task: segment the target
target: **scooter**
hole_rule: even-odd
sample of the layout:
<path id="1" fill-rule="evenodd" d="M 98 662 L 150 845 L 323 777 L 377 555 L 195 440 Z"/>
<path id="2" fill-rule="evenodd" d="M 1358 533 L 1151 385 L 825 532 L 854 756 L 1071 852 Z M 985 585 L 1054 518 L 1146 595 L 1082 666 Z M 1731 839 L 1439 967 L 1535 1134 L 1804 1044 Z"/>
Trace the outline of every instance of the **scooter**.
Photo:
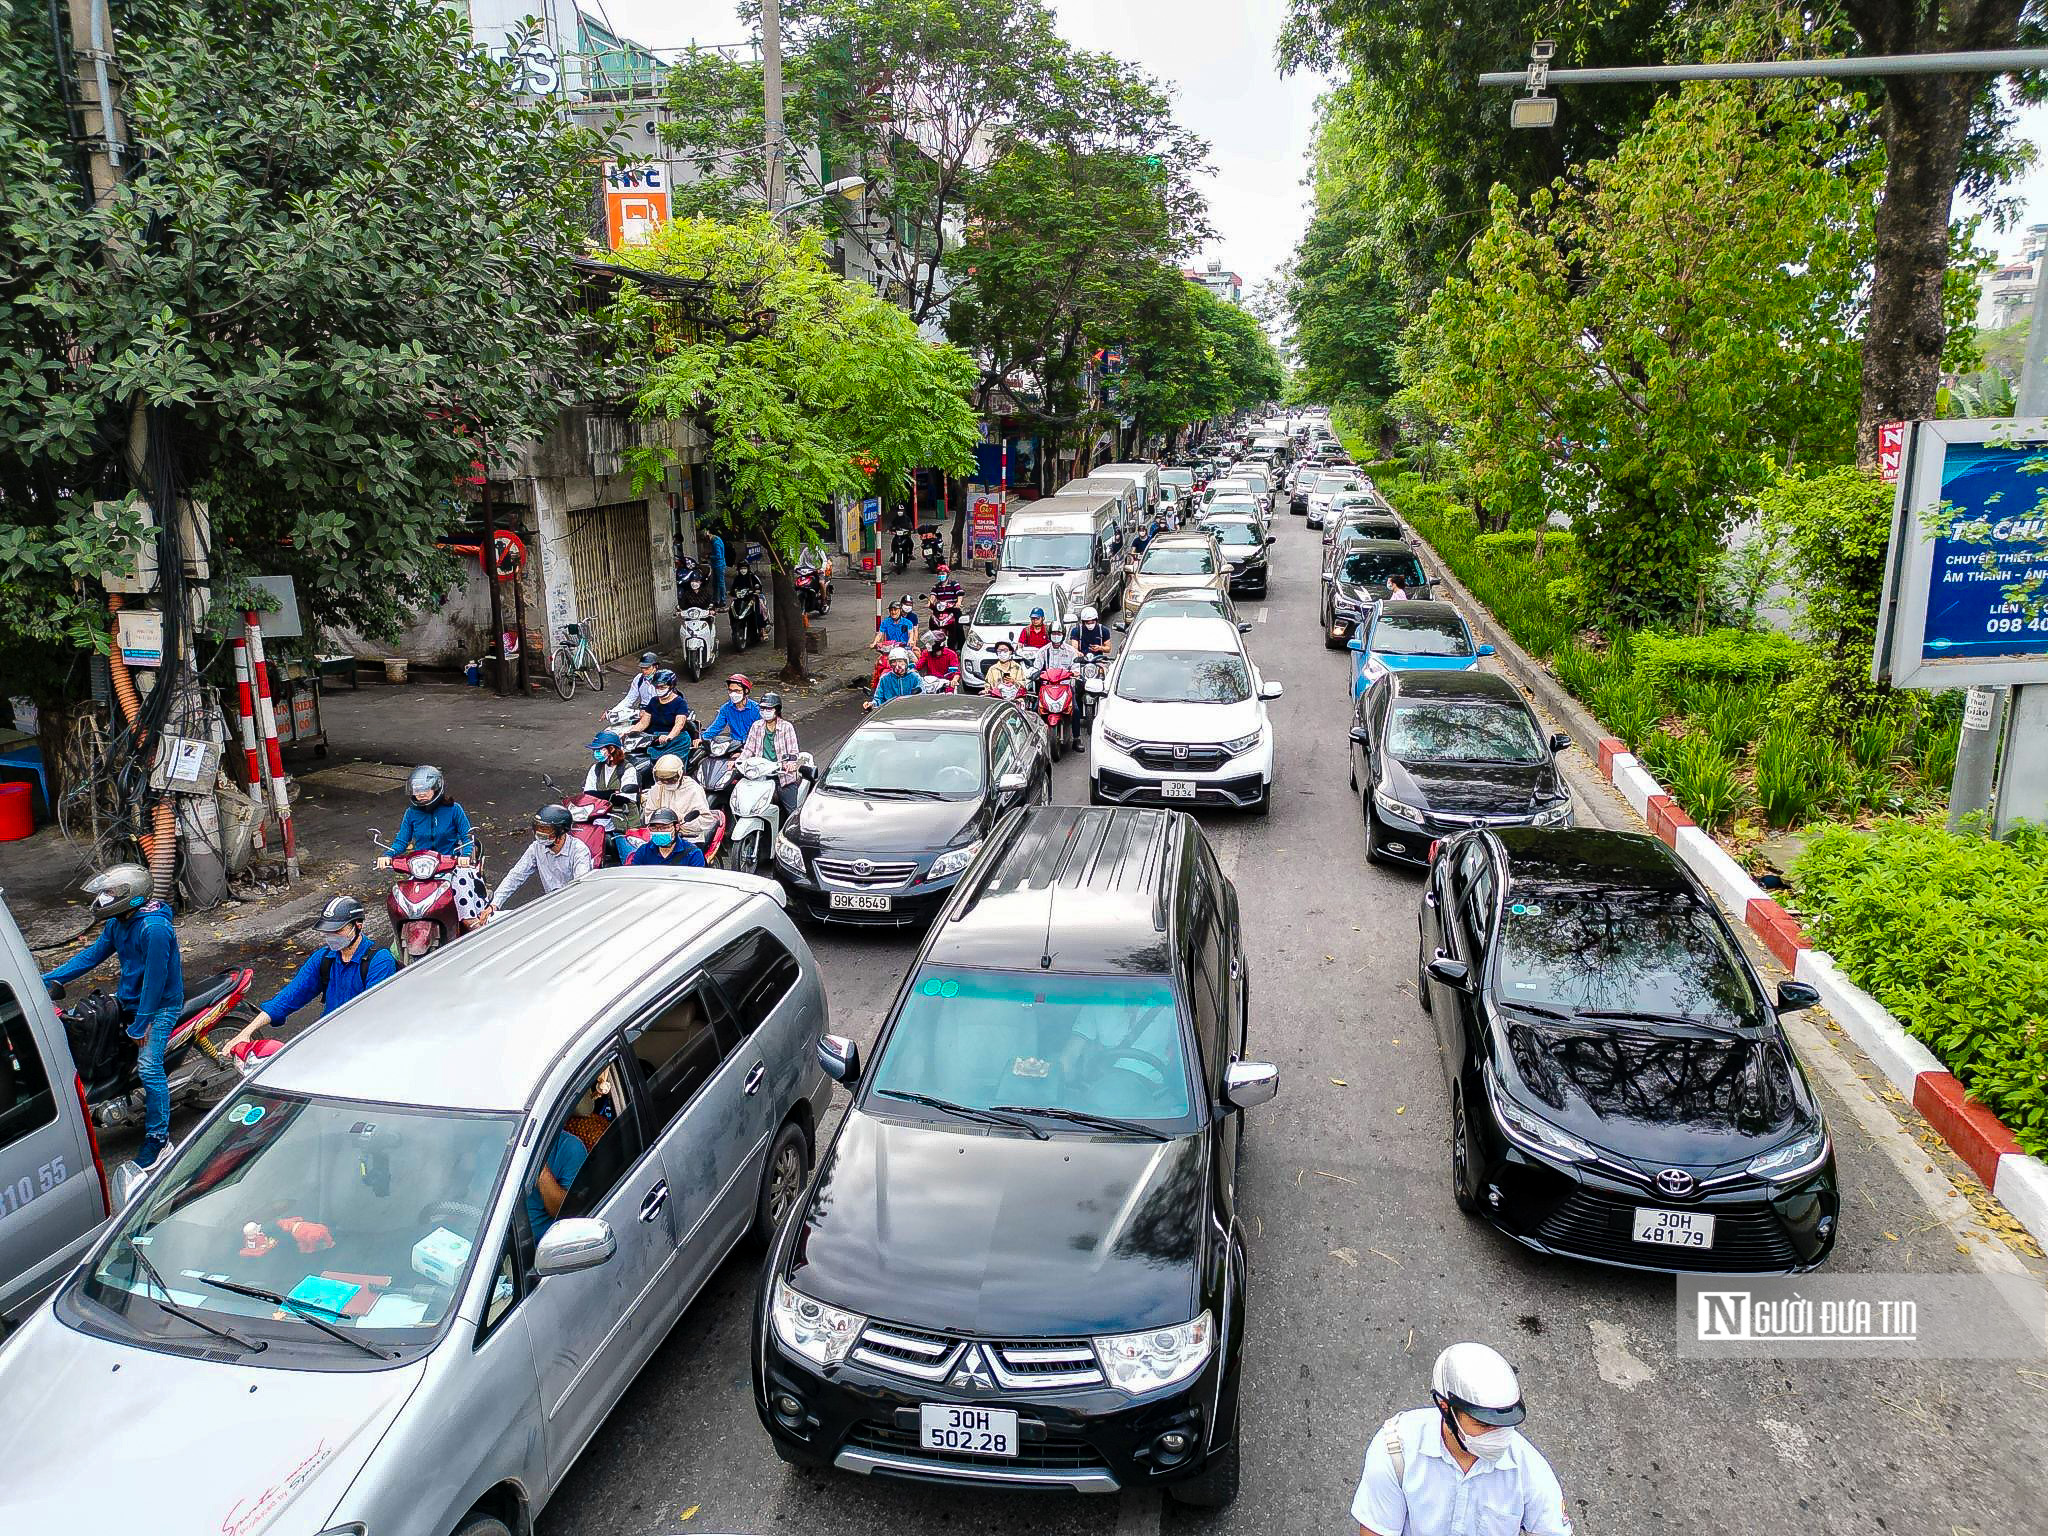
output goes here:
<path id="1" fill-rule="evenodd" d="M 631 857 L 651 838 L 652 827 L 643 826 L 627 829 L 614 829 L 610 841 L 615 862 L 622 866 L 630 862 Z M 712 811 L 710 829 L 690 838 L 703 854 L 707 865 L 715 864 L 724 846 L 727 818 L 723 812 Z"/>
<path id="2" fill-rule="evenodd" d="M 781 808 L 775 797 L 778 781 L 777 763 L 764 755 L 740 759 L 730 793 L 731 832 L 728 847 L 728 866 L 743 873 L 760 873 L 770 857 L 781 822 Z M 815 763 L 810 753 L 802 753 L 798 759 L 805 777 L 797 792 L 800 805 Z"/>
<path id="3" fill-rule="evenodd" d="M 726 806 L 735 777 L 736 752 L 740 744 L 727 735 L 722 735 L 707 743 L 700 738 L 693 748 L 689 762 L 689 770 L 698 780 L 712 809 L 723 810 Z"/>
<path id="4" fill-rule="evenodd" d="M 959 678 L 955 675 L 940 676 L 923 673 L 920 677 L 920 691 L 924 694 L 957 694 L 959 690 Z"/>
<path id="5" fill-rule="evenodd" d="M 831 602 L 831 582 L 812 566 L 800 565 L 795 569 L 793 580 L 802 609 L 807 615 L 822 616 L 829 613 Z"/>
<path id="6" fill-rule="evenodd" d="M 686 557 L 677 574 L 677 595 L 679 607 L 684 608 L 708 606 L 711 595 L 711 585 L 708 571 L 703 564 L 690 557 Z"/>
<path id="7" fill-rule="evenodd" d="M 628 809 L 637 801 L 634 795 L 618 792 L 607 795 L 582 791 L 564 792 L 551 776 L 543 774 L 543 783 L 570 813 L 572 820 L 569 834 L 585 845 L 591 855 L 593 868 L 603 868 L 607 862 L 609 837 L 615 813 Z"/>
<path id="8" fill-rule="evenodd" d="M 392 930 L 394 959 L 400 968 L 461 936 L 463 931 L 454 895 L 456 872 L 462 867 L 454 857 L 428 849 L 396 855 L 392 866 L 393 884 L 387 896 L 387 915 Z M 381 833 L 373 829 L 370 835 L 381 851 L 387 845 Z M 481 875 L 481 859 L 472 865 Z"/>
<path id="9" fill-rule="evenodd" d="M 958 653 L 964 643 L 964 628 L 957 600 L 933 596 L 929 600 L 930 628 L 944 631 L 947 637 L 947 645 Z"/>
<path id="10" fill-rule="evenodd" d="M 1066 667 L 1056 664 L 1046 668 L 1038 678 L 1037 709 L 1047 728 L 1052 761 L 1058 762 L 1070 736 L 1078 746 L 1078 731 L 1075 722 L 1075 676 Z"/>
<path id="11" fill-rule="evenodd" d="M 701 606 L 693 606 L 683 609 L 681 616 L 681 648 L 684 663 L 692 682 L 699 681 L 708 667 L 717 659 L 719 648 L 714 616 L 709 609 Z"/>
<path id="12" fill-rule="evenodd" d="M 1100 687 L 1090 687 L 1091 682 L 1098 685 L 1105 684 L 1109 666 L 1107 659 L 1100 657 L 1083 658 L 1080 669 L 1076 736 L 1078 741 L 1080 727 L 1090 726 L 1096 712 Z"/>
<path id="13" fill-rule="evenodd" d="M 58 1010 L 93 1126 L 103 1130 L 142 1120 L 143 1093 L 136 1069 L 141 1042 L 128 1037 L 118 997 L 96 988 L 71 1008 Z M 238 1006 L 253 981 L 253 970 L 243 969 L 213 974 L 189 994 L 165 1048 L 164 1063 L 168 1088 L 174 1099 L 197 1080 L 197 1073 L 179 1071 L 195 1044 L 209 1063 L 233 1069 L 234 1063 L 209 1037 Z M 49 988 L 53 1000 L 64 997 L 62 984 Z M 234 1031 L 221 1033 L 222 1045 Z"/>
<path id="14" fill-rule="evenodd" d="M 913 542 L 911 532 L 908 528 L 897 528 L 893 534 L 891 548 L 891 561 L 895 571 L 899 574 L 907 570 L 913 553 Z"/>
<path id="15" fill-rule="evenodd" d="M 920 531 L 923 559 L 928 571 L 936 572 L 941 560 L 941 543 L 939 531 L 936 527 L 928 527 Z"/>
<path id="16" fill-rule="evenodd" d="M 760 579 L 749 564 L 744 564 L 733 578 L 729 594 L 730 601 L 729 612 L 733 644 L 736 651 L 743 652 L 765 637 L 767 625 L 765 603 Z"/>

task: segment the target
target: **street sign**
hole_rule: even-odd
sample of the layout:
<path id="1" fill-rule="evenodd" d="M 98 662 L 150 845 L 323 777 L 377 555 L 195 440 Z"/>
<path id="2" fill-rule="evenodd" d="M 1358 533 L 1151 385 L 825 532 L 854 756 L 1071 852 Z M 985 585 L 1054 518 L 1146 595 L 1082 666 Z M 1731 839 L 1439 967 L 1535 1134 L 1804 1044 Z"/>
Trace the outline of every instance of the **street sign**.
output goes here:
<path id="1" fill-rule="evenodd" d="M 1900 478 L 1906 438 L 1906 422 L 1887 422 L 1880 425 L 1879 450 L 1879 470 L 1881 479 L 1888 484 L 1897 484 Z"/>
<path id="2" fill-rule="evenodd" d="M 875 527 L 879 520 L 879 498 L 870 497 L 863 500 L 861 504 L 860 515 L 863 526 L 868 527 Z"/>
<path id="3" fill-rule="evenodd" d="M 608 243 L 612 250 L 644 243 L 658 225 L 668 220 L 670 211 L 667 166 L 658 163 L 636 164 L 606 163 L 604 173 Z"/>
<path id="4" fill-rule="evenodd" d="M 978 498 L 973 503 L 971 513 L 969 555 L 973 561 L 991 561 L 998 558 L 1001 534 L 1003 508 L 999 501 L 989 498 Z"/>

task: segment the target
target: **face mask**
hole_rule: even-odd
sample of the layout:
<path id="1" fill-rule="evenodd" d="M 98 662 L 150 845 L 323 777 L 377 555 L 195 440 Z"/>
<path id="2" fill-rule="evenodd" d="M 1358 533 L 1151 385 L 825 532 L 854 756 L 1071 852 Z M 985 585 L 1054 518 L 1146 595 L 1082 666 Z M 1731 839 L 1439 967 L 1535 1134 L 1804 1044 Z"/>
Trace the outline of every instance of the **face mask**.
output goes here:
<path id="1" fill-rule="evenodd" d="M 1463 1436 L 1466 1449 L 1482 1460 L 1490 1463 L 1498 1461 L 1511 1444 L 1512 1430 L 1506 1427 L 1494 1427 L 1479 1433 L 1466 1432 Z"/>
<path id="2" fill-rule="evenodd" d="M 762 719 L 765 721 L 772 724 L 778 719 L 778 711 L 773 708 L 765 708 L 761 711 Z"/>
<path id="3" fill-rule="evenodd" d="M 338 953 L 346 950 L 353 941 L 354 936 L 345 930 L 322 934 L 322 940 L 327 948 Z"/>
<path id="4" fill-rule="evenodd" d="M 592 750 L 592 756 L 594 761 L 601 764 L 607 761 L 607 755 L 604 749 L 600 748 Z"/>
<path id="5" fill-rule="evenodd" d="M 553 847 L 555 840 L 554 835 L 550 832 L 537 830 L 534 834 L 534 840 L 538 843 L 546 846 Z"/>
<path id="6" fill-rule="evenodd" d="M 654 832 L 651 836 L 651 841 L 657 848 L 666 849 L 674 844 L 675 838 L 674 833 L 664 832 Z"/>

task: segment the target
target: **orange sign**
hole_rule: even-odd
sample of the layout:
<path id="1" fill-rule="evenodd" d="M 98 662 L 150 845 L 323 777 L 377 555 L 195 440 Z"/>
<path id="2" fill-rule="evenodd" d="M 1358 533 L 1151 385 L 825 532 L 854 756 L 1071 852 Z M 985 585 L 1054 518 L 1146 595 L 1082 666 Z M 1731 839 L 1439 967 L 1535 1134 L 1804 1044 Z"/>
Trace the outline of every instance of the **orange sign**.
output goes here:
<path id="1" fill-rule="evenodd" d="M 670 211 L 667 167 L 661 164 L 622 164 L 607 161 L 604 173 L 608 242 L 611 249 L 644 243 L 658 224 L 668 221 Z"/>

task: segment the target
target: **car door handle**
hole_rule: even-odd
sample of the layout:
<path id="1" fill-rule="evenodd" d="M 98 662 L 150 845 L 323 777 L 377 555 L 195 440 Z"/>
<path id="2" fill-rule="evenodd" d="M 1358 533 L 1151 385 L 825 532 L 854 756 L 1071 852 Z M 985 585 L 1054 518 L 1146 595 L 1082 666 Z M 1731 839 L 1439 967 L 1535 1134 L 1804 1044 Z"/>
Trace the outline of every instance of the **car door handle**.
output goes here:
<path id="1" fill-rule="evenodd" d="M 1423 899 L 1424 905 L 1432 909 L 1438 907 L 1438 899 L 1434 890 L 1426 890 Z"/>
<path id="2" fill-rule="evenodd" d="M 748 1096 L 755 1095 L 765 1082 L 765 1064 L 757 1061 L 753 1066 L 745 1078 L 743 1085 L 743 1093 Z"/>
<path id="3" fill-rule="evenodd" d="M 665 1180 L 658 1182 L 648 1193 L 644 1199 L 639 1214 L 642 1222 L 653 1222 L 665 1206 L 669 1195 L 669 1188 Z"/>

